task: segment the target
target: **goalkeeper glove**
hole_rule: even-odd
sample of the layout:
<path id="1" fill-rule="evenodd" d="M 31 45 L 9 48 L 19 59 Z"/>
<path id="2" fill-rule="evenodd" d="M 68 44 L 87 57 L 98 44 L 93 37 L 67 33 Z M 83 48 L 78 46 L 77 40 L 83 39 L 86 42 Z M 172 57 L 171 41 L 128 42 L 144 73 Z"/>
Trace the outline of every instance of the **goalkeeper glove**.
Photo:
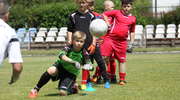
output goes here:
<path id="1" fill-rule="evenodd" d="M 85 64 L 83 67 L 83 69 L 88 70 L 93 70 L 93 68 L 92 64 Z"/>
<path id="2" fill-rule="evenodd" d="M 88 50 L 90 54 L 94 54 L 96 46 L 95 48 L 95 45 L 91 44 L 88 48 Z"/>
<path id="3" fill-rule="evenodd" d="M 74 64 L 77 69 L 80 69 L 81 67 L 80 63 L 76 61 L 75 60 Z"/>

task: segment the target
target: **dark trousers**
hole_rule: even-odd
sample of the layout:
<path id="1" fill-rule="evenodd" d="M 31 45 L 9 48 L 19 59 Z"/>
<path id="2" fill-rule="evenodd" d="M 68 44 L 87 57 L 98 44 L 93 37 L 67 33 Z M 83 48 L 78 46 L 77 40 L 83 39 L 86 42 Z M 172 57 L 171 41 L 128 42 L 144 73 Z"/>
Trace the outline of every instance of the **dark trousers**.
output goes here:
<path id="1" fill-rule="evenodd" d="M 102 72 L 102 76 L 105 82 L 108 81 L 109 81 L 108 75 L 106 71 L 105 61 L 103 59 L 101 55 L 100 49 L 98 45 L 97 45 L 95 49 L 95 53 L 92 55 L 89 56 L 93 59 L 95 59 L 95 60 L 99 67 L 100 71 L 101 74 Z"/>

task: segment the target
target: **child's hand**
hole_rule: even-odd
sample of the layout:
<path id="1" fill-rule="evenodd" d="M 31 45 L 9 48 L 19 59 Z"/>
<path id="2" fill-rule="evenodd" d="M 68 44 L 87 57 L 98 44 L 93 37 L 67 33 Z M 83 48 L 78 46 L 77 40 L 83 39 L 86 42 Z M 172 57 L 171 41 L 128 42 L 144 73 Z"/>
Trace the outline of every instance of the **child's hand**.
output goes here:
<path id="1" fill-rule="evenodd" d="M 88 48 L 88 50 L 90 54 L 94 54 L 96 46 L 95 48 L 95 46 L 91 44 Z"/>
<path id="2" fill-rule="evenodd" d="M 80 63 L 75 61 L 74 64 L 77 69 L 80 69 L 81 67 Z"/>
<path id="3" fill-rule="evenodd" d="M 85 64 L 83 67 L 83 69 L 88 70 L 92 70 L 93 68 L 92 64 Z"/>

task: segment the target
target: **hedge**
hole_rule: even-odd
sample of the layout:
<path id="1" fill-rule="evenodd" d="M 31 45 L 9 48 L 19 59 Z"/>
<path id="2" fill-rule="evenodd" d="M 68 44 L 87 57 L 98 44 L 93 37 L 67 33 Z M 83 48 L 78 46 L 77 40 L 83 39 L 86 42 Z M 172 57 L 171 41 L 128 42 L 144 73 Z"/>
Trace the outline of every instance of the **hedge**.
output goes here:
<path id="1" fill-rule="evenodd" d="M 49 3 L 51 1 L 47 0 L 45 0 L 49 2 L 47 3 L 40 4 L 38 3 L 33 5 L 33 3 L 28 5 L 17 4 L 11 8 L 11 14 L 9 23 L 12 27 L 16 28 L 25 27 L 27 24 L 27 27 L 38 27 L 36 28 L 43 27 L 48 27 L 46 28 L 54 27 L 58 27 L 67 26 L 68 15 L 75 10 L 76 10 L 76 7 L 74 3 L 72 1 L 74 0 L 59 0 L 63 2 L 59 2 Z M 165 14 L 166 15 L 158 19 L 153 18 L 152 13 L 150 13 L 150 7 L 147 6 L 151 4 L 145 0 L 136 0 L 134 9 L 132 13 L 137 17 L 137 24 L 147 25 L 148 24 L 164 24 L 173 23 L 178 24 L 180 21 L 180 14 L 177 12 L 180 12 L 180 9 L 177 9 L 176 11 Z M 103 0 L 97 0 L 96 3 L 96 11 L 99 12 L 103 12 Z M 120 4 L 119 0 L 114 0 L 114 1 L 116 5 L 116 9 L 119 9 Z M 38 0 L 34 0 L 34 2 L 36 1 Z M 56 1 L 58 0 L 54 0 Z"/>

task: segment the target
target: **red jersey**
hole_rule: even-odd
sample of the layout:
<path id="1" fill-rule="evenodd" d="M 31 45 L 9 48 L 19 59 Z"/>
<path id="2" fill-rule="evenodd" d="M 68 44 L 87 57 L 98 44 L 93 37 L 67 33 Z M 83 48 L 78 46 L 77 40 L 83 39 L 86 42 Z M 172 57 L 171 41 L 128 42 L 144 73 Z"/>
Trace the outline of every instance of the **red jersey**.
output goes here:
<path id="1" fill-rule="evenodd" d="M 122 13 L 124 11 L 120 10 L 111 10 L 113 11 L 108 11 L 104 12 L 104 16 L 105 14 L 108 18 L 111 17 L 113 18 L 112 26 L 110 31 L 108 32 L 111 34 L 106 34 L 106 36 L 111 38 L 114 39 L 127 39 L 129 31 L 130 32 L 135 32 L 136 18 L 135 16 L 130 16 L 132 15 L 126 16 Z"/>
<path id="2" fill-rule="evenodd" d="M 96 17 L 101 16 L 99 13 L 92 11 L 92 12 Z"/>

